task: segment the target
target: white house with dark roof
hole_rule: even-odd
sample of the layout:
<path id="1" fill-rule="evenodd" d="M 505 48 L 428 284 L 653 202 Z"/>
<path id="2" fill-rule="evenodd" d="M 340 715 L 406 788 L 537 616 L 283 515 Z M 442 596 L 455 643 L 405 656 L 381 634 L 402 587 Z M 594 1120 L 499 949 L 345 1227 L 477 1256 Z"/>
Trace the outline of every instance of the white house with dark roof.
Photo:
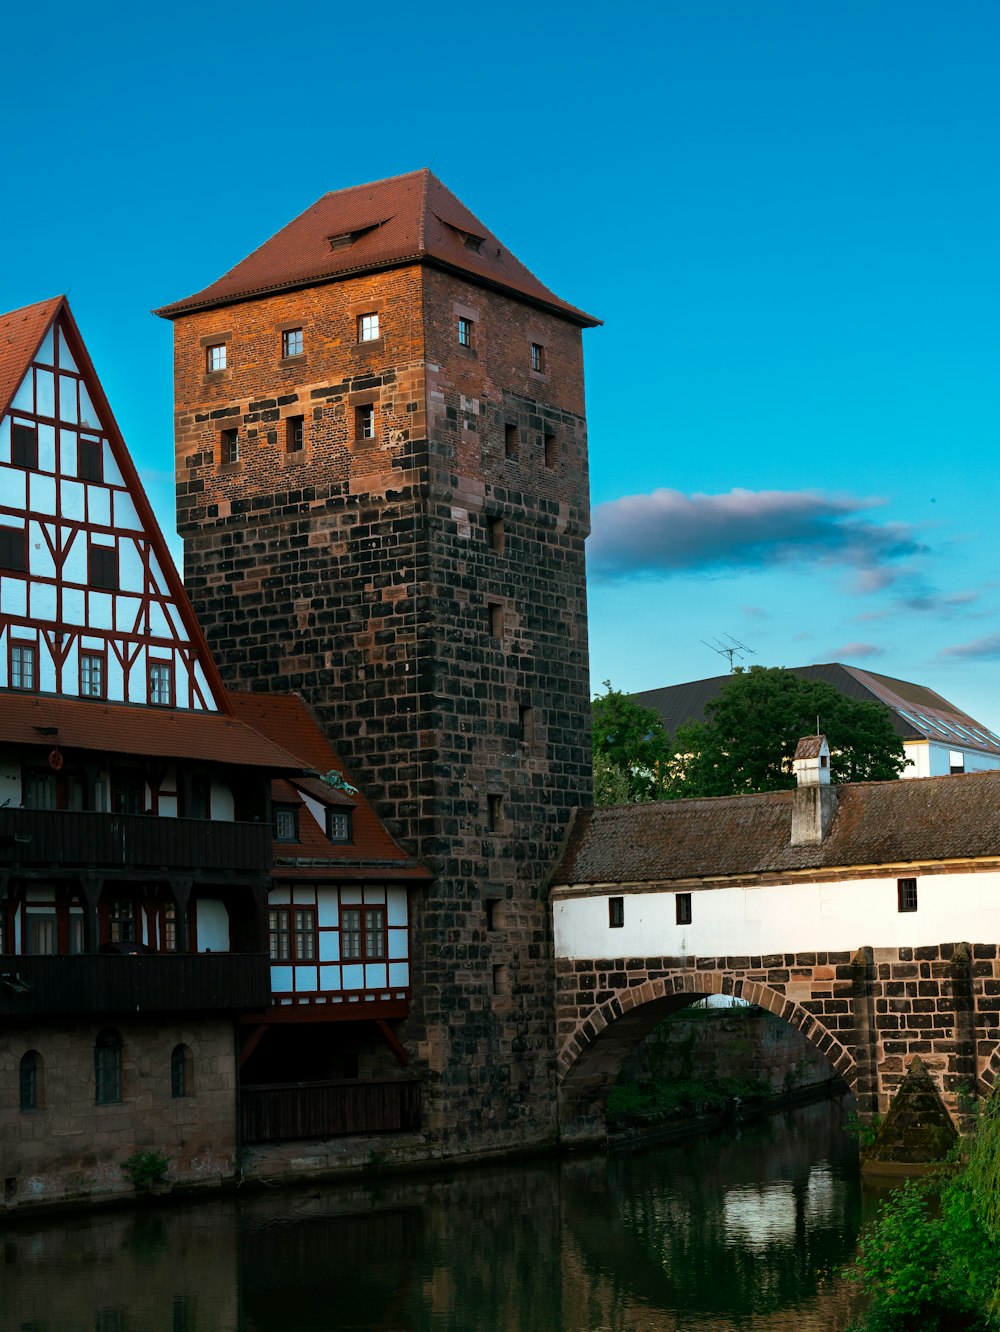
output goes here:
<path id="1" fill-rule="evenodd" d="M 901 775 L 908 778 L 927 777 L 1000 769 L 1000 737 L 930 688 L 840 663 L 787 668 L 794 674 L 808 680 L 823 680 L 846 697 L 880 704 L 888 710 L 895 732 L 903 740 L 905 755 L 910 762 Z M 707 707 L 732 677 L 724 675 L 638 692 L 632 696 L 640 705 L 657 710 L 671 736 L 682 723 L 704 721 Z"/>

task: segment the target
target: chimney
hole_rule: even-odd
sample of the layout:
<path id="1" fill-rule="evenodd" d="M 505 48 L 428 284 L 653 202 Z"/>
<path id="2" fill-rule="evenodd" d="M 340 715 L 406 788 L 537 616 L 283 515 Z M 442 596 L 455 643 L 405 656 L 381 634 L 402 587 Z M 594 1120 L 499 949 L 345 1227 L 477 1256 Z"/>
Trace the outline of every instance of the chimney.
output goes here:
<path id="1" fill-rule="evenodd" d="M 822 843 L 831 825 L 837 807 L 837 789 L 831 785 L 830 752 L 825 736 L 817 735 L 800 739 L 792 762 L 797 784 L 793 797 L 791 832 L 791 845 L 818 845 Z"/>

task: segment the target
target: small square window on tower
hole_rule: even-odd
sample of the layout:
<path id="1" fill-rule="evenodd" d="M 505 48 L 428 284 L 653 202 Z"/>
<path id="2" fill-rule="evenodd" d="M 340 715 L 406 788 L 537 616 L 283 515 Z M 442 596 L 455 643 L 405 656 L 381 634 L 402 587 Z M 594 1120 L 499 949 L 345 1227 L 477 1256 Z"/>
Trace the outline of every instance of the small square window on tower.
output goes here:
<path id="1" fill-rule="evenodd" d="M 520 705 L 518 711 L 518 719 L 519 739 L 523 743 L 531 747 L 535 742 L 535 709 L 529 705 Z"/>
<path id="2" fill-rule="evenodd" d="M 557 439 L 554 433 L 546 432 L 543 437 L 544 463 L 546 468 L 550 470 L 555 470 L 558 460 L 558 452 Z"/>
<path id="3" fill-rule="evenodd" d="M 282 332 L 282 354 L 283 358 L 303 355 L 303 328 L 287 329 Z"/>
<path id="4" fill-rule="evenodd" d="M 458 330 L 458 342 L 460 346 L 471 348 L 473 344 L 473 321 L 467 318 L 459 317 L 457 326 Z"/>
<path id="5" fill-rule="evenodd" d="M 518 449 L 518 439 L 519 433 L 517 423 L 506 423 L 504 428 L 505 434 L 505 458 L 510 459 L 516 457 Z"/>
<path id="6" fill-rule="evenodd" d="M 503 799 L 502 795 L 490 792 L 487 796 L 487 827 L 489 832 L 494 833 L 502 830 L 503 822 Z"/>
<path id="7" fill-rule="evenodd" d="M 504 634 L 504 616 L 503 607 L 498 604 L 489 604 L 487 608 L 490 635 L 495 638 L 502 638 Z"/>
<path id="8" fill-rule="evenodd" d="M 902 878 L 897 880 L 898 913 L 915 913 L 918 909 L 917 878 Z"/>
<path id="9" fill-rule="evenodd" d="M 489 547 L 497 554 L 503 554 L 505 549 L 505 537 L 504 520 L 502 516 L 487 517 L 487 535 Z"/>
<path id="10" fill-rule="evenodd" d="M 356 414 L 355 437 L 360 440 L 370 440 L 375 438 L 375 413 L 374 404 L 364 404 L 356 408 Z"/>
<path id="11" fill-rule="evenodd" d="M 286 432 L 286 452 L 291 453 L 301 451 L 304 446 L 304 416 L 295 416 L 286 418 L 285 428 Z"/>
<path id="12" fill-rule="evenodd" d="M 358 316 L 357 325 L 357 339 L 359 343 L 375 341 L 380 338 L 379 321 L 379 315 L 376 311 Z"/>
<path id="13" fill-rule="evenodd" d="M 676 893 L 675 898 L 676 920 L 677 925 L 686 925 L 692 923 L 692 895 L 689 893 Z"/>
<path id="14" fill-rule="evenodd" d="M 609 920 L 609 928 L 620 928 L 624 926 L 624 898 L 619 896 L 608 898 Z"/>
<path id="15" fill-rule="evenodd" d="M 210 374 L 227 370 L 227 343 L 219 343 L 206 346 L 206 372 Z"/>
<path id="16" fill-rule="evenodd" d="M 545 349 L 543 345 L 535 343 L 531 343 L 531 370 L 537 373 L 544 373 L 545 369 Z"/>

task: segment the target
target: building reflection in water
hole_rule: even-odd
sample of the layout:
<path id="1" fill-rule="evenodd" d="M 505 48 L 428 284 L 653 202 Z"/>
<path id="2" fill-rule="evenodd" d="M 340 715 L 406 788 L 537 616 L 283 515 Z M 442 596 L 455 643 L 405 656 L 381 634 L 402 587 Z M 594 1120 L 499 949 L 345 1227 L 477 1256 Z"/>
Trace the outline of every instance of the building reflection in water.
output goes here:
<path id="1" fill-rule="evenodd" d="M 848 1323 L 853 1289 L 838 1275 L 851 1258 L 862 1212 L 855 1148 L 843 1133 L 844 1103 L 826 1102 L 741 1132 L 622 1155 L 469 1170 L 439 1177 L 387 1178 L 327 1191 L 277 1192 L 225 1201 L 12 1225 L 7 1229 L 0 1283 L 0 1327 L 36 1332 L 309 1332 L 334 1328 L 368 1332 L 640 1332 L 655 1329 L 837 1332 Z"/>

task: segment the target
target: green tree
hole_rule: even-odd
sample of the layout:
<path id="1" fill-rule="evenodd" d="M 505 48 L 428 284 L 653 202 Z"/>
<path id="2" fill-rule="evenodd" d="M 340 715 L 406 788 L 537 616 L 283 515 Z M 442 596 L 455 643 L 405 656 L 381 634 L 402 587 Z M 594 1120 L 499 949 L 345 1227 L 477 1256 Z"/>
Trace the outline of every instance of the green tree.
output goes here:
<path id="1" fill-rule="evenodd" d="M 670 752 L 669 741 L 660 716 L 654 709 L 644 708 L 628 695 L 612 688 L 611 681 L 604 681 L 605 694 L 595 697 L 593 704 L 593 739 L 595 803 L 604 805 L 651 800 L 662 797 L 664 767 Z"/>
<path id="2" fill-rule="evenodd" d="M 839 782 L 894 779 L 906 765 L 902 741 L 894 732 L 888 710 L 875 703 L 846 698 L 825 681 L 805 679 L 781 668 L 752 667 L 738 669 L 706 709 L 706 721 L 679 726 L 673 740 L 667 795 L 673 797 L 725 795 L 788 788 L 796 785 L 791 763 L 799 738 L 821 731 L 829 742 L 835 779 Z"/>

